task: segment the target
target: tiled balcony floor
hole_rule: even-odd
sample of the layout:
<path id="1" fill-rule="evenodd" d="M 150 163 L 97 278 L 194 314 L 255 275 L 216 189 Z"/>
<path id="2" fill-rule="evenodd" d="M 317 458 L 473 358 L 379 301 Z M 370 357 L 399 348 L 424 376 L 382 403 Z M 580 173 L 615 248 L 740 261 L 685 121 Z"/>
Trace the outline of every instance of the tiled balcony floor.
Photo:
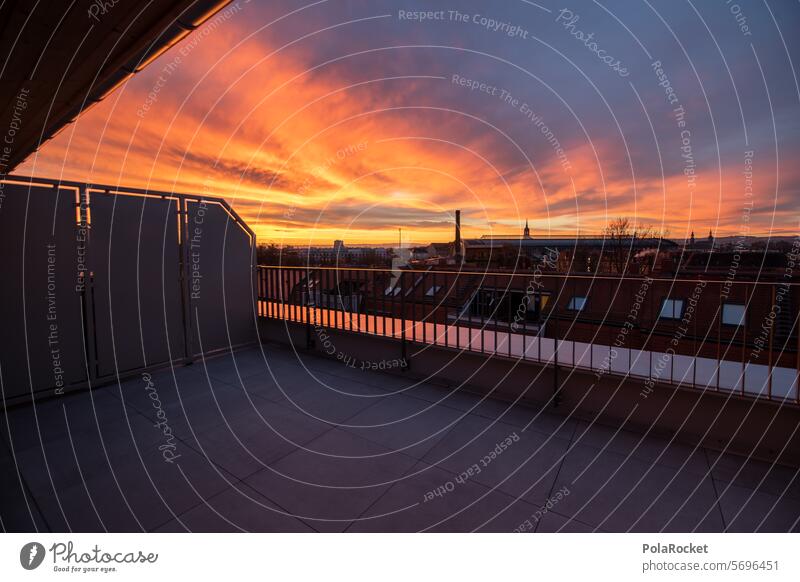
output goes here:
<path id="1" fill-rule="evenodd" d="M 489 400 L 408 379 L 345 367 L 341 362 L 310 356 L 299 357 L 282 346 L 267 345 L 214 358 L 191 366 L 153 373 L 150 393 L 143 378 L 30 406 L 11 408 L 2 420 L 0 517 L 5 531 L 105 531 L 511 531 L 521 526 L 536 531 L 800 531 L 800 478 L 795 470 L 677 444 Z M 155 424 L 159 421 L 176 436 L 170 441 Z M 163 450 L 174 450 L 174 463 L 164 461 Z M 480 470 L 460 480 L 475 464 Z"/>

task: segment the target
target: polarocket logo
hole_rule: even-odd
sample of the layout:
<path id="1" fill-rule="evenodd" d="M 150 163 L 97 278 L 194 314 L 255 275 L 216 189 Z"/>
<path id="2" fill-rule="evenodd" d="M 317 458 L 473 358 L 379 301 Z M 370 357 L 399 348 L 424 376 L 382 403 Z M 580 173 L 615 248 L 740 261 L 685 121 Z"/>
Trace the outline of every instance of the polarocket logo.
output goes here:
<path id="1" fill-rule="evenodd" d="M 32 570 L 40 566 L 44 559 L 46 551 L 43 545 L 36 542 L 30 542 L 23 546 L 20 552 L 20 562 L 23 568 L 27 570 Z"/>

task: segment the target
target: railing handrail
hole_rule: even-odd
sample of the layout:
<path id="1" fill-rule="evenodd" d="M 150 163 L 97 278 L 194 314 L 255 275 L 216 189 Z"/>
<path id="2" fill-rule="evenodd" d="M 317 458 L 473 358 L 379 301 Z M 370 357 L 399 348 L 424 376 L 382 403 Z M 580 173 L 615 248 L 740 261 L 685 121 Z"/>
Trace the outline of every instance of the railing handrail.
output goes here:
<path id="1" fill-rule="evenodd" d="M 602 275 L 540 272 L 535 277 L 559 279 L 583 279 L 587 280 L 640 281 L 646 279 L 676 283 L 696 283 L 701 280 L 711 284 L 748 285 L 783 285 L 792 287 L 800 286 L 800 281 L 774 280 L 767 281 L 761 280 L 743 280 L 707 279 L 700 276 L 690 279 L 684 278 L 641 275 L 618 275 L 606 274 Z M 258 264 L 257 268 L 268 269 L 288 269 L 309 271 L 314 270 L 381 272 L 388 272 L 395 271 L 399 268 L 385 267 L 381 268 L 369 267 L 334 266 L 316 266 L 264 265 Z M 455 270 L 412 269 L 399 269 L 404 272 L 414 273 L 447 274 L 489 276 L 529 277 L 535 274 L 531 272 L 473 271 Z"/>
<path id="2" fill-rule="evenodd" d="M 34 186 L 49 186 L 55 188 L 85 189 L 92 192 L 97 191 L 109 194 L 133 195 L 166 199 L 182 199 L 194 202 L 210 202 L 220 205 L 235 223 L 255 241 L 255 233 L 252 229 L 239 215 L 226 199 L 219 195 L 210 195 L 189 193 L 173 191 L 169 192 L 146 188 L 129 187 L 120 185 L 112 185 L 73 181 L 74 180 L 42 178 L 15 174 L 11 174 L 0 178 L 4 183 Z"/>

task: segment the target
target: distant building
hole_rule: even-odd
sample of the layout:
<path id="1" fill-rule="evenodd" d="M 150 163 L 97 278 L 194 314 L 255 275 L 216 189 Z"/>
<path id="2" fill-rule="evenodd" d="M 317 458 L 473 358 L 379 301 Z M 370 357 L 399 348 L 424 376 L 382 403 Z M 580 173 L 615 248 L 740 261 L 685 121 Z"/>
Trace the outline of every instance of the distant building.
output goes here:
<path id="1" fill-rule="evenodd" d="M 672 264 L 663 260 L 681 247 L 673 241 L 658 237 L 640 237 L 635 235 L 620 237 L 607 236 L 547 237 L 533 237 L 527 219 L 521 235 L 485 235 L 479 238 L 461 238 L 460 212 L 456 210 L 455 238 L 453 242 L 431 244 L 412 248 L 411 264 L 416 267 L 433 266 L 443 267 L 464 265 L 475 268 L 522 269 L 540 266 L 546 258 L 549 268 L 565 272 L 593 272 L 646 274 L 659 269 L 662 264 L 672 269 Z"/>
<path id="2" fill-rule="evenodd" d="M 524 267 L 531 263 L 539 263 L 546 257 L 557 264 L 559 271 L 586 272 L 640 272 L 639 263 L 653 263 L 647 257 L 652 258 L 653 253 L 670 252 L 679 246 L 672 241 L 661 238 L 642 238 L 633 236 L 621 238 L 593 237 L 535 238 L 523 235 L 523 238 L 500 238 L 486 237 L 465 240 L 466 263 L 481 267 L 491 266 L 502 267 Z"/>
<path id="3" fill-rule="evenodd" d="M 709 235 L 706 239 L 696 240 L 694 231 L 692 231 L 689 239 L 686 241 L 685 246 L 686 250 L 695 251 L 708 251 L 713 249 L 717 246 L 712 231 L 709 231 Z"/>

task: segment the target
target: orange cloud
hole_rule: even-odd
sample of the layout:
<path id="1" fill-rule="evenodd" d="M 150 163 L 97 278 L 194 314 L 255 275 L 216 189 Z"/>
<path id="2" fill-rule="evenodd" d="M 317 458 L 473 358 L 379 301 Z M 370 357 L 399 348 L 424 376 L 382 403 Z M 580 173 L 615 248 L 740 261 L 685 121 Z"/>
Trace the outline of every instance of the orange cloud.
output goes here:
<path id="1" fill-rule="evenodd" d="M 693 228 L 735 232 L 741 226 L 741 167 L 724 168 L 722 180 L 704 173 L 691 199 L 684 175 L 634 178 L 621 161 L 620 148 L 602 141 L 567 149 L 571 170 L 566 172 L 556 157 L 534 160 L 530 169 L 522 155 L 497 147 L 505 141 L 478 119 L 449 110 L 428 95 L 447 87 L 448 80 L 425 75 L 352 81 L 325 69 L 309 70 L 307 56 L 288 50 L 278 52 L 261 38 L 241 41 L 234 23 L 191 44 L 191 36 L 165 54 L 103 102 L 90 110 L 24 164 L 19 173 L 164 190 L 213 194 L 226 197 L 262 239 L 292 243 L 326 243 L 337 237 L 352 242 L 386 242 L 396 240 L 396 228 L 403 228 L 407 238 L 420 242 L 452 237 L 451 210 L 461 208 L 465 214 L 465 236 L 517 231 L 527 218 L 535 232 L 561 233 L 596 232 L 613 216 L 629 215 L 658 227 L 668 227 L 676 238 Z M 758 195 L 766 202 L 774 182 L 761 181 Z"/>

